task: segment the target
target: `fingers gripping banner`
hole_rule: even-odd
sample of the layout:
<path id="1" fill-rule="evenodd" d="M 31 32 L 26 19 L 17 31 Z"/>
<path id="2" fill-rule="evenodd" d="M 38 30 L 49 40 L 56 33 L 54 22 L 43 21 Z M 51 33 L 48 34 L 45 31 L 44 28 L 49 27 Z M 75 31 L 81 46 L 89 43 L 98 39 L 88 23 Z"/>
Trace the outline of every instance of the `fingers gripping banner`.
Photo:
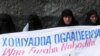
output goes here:
<path id="1" fill-rule="evenodd" d="M 24 32 L 14 33 L 4 34 L 0 35 L 0 56 L 100 56 L 100 26 L 73 26 L 71 27 L 60 27 L 47 29 L 32 31 Z"/>

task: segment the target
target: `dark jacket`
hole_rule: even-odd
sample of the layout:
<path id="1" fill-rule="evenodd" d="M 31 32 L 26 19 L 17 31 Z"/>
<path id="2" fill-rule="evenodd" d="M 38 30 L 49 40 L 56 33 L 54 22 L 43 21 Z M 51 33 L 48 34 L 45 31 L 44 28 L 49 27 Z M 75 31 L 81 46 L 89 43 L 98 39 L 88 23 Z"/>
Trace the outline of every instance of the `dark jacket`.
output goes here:
<path id="1" fill-rule="evenodd" d="M 90 10 L 87 14 L 86 18 L 83 24 L 84 25 L 99 25 L 99 17 L 96 11 L 94 10 Z M 96 15 L 97 19 L 96 23 L 91 22 L 90 17 L 92 15 Z"/>
<path id="2" fill-rule="evenodd" d="M 62 12 L 61 17 L 57 25 L 58 26 L 74 26 L 79 24 L 74 17 L 72 11 L 68 9 L 66 9 Z M 71 24 L 66 25 L 63 20 L 64 15 L 65 16 L 71 16 L 72 17 L 72 21 Z"/>
<path id="3" fill-rule="evenodd" d="M 15 32 L 16 31 L 15 26 L 11 18 L 8 14 L 0 14 L 0 34 L 7 33 Z"/>

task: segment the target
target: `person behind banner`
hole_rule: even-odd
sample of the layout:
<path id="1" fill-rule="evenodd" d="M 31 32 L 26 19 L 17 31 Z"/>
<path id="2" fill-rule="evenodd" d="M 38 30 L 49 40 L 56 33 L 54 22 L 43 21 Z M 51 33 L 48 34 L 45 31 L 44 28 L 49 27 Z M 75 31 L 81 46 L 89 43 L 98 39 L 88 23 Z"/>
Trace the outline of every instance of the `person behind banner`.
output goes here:
<path id="1" fill-rule="evenodd" d="M 32 14 L 28 16 L 27 17 L 28 23 L 26 25 L 23 30 L 24 31 L 29 31 L 42 29 L 42 25 L 38 15 L 36 14 Z"/>
<path id="2" fill-rule="evenodd" d="M 94 10 L 90 10 L 87 14 L 85 21 L 83 24 L 84 25 L 99 25 L 99 17 L 96 11 Z"/>
<path id="3" fill-rule="evenodd" d="M 70 9 L 66 9 L 62 12 L 61 17 L 57 25 L 58 26 L 74 26 L 79 24 L 78 21 L 77 22 L 73 15 L 72 11 Z"/>
<path id="4" fill-rule="evenodd" d="M 0 14 L 0 34 L 8 33 L 15 32 L 16 31 L 15 26 L 12 20 L 11 16 L 5 13 L 1 13 L 3 14 Z"/>

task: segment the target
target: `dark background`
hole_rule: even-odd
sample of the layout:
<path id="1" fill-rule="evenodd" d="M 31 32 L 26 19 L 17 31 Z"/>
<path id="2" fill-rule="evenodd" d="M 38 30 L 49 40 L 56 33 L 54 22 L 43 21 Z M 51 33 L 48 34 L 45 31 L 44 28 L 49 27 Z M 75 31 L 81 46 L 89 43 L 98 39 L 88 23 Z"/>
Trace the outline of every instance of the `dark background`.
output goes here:
<path id="1" fill-rule="evenodd" d="M 23 30 L 22 29 L 25 25 L 27 23 L 26 16 L 32 13 L 37 13 L 39 15 L 42 22 L 43 27 L 46 28 L 55 26 L 58 21 L 59 21 L 59 17 L 62 11 L 67 8 L 72 10 L 74 15 L 76 18 L 80 23 L 80 24 L 84 21 L 86 14 L 89 10 L 93 9 L 97 10 L 97 11 L 100 16 L 100 0 L 0 0 L 0 13 L 7 13 L 11 15 L 13 20 L 16 25 L 17 30 L 19 31 Z"/>

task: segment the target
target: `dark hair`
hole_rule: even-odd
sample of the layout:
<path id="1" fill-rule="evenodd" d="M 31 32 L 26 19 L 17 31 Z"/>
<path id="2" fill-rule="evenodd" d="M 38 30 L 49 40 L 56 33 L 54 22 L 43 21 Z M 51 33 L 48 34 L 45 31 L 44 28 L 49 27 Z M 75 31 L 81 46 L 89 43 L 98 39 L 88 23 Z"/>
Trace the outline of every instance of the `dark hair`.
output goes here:
<path id="1" fill-rule="evenodd" d="M 36 14 L 32 14 L 27 17 L 29 24 L 29 31 L 32 30 L 42 29 L 42 25 L 38 15 Z"/>
<path id="2" fill-rule="evenodd" d="M 97 25 L 99 22 L 99 17 L 96 11 L 97 10 L 90 10 L 87 14 L 85 21 L 85 24 L 89 23 L 90 25 L 93 24 L 90 19 L 91 15 L 96 15 L 97 19 L 97 22 L 93 25 Z"/>
<path id="3" fill-rule="evenodd" d="M 5 14 L 7 13 L 4 13 L 0 14 L 0 22 L 1 20 L 0 27 L 0 34 L 5 33 L 15 32 L 16 31 L 15 26 L 10 16 L 11 15 Z"/>
<path id="4" fill-rule="evenodd" d="M 78 23 L 75 19 L 71 10 L 67 9 L 66 9 L 62 12 L 61 17 L 58 23 L 58 26 L 69 26 L 78 25 Z M 64 16 L 68 16 L 72 17 L 72 21 L 71 24 L 67 25 L 64 23 L 63 18 Z"/>

